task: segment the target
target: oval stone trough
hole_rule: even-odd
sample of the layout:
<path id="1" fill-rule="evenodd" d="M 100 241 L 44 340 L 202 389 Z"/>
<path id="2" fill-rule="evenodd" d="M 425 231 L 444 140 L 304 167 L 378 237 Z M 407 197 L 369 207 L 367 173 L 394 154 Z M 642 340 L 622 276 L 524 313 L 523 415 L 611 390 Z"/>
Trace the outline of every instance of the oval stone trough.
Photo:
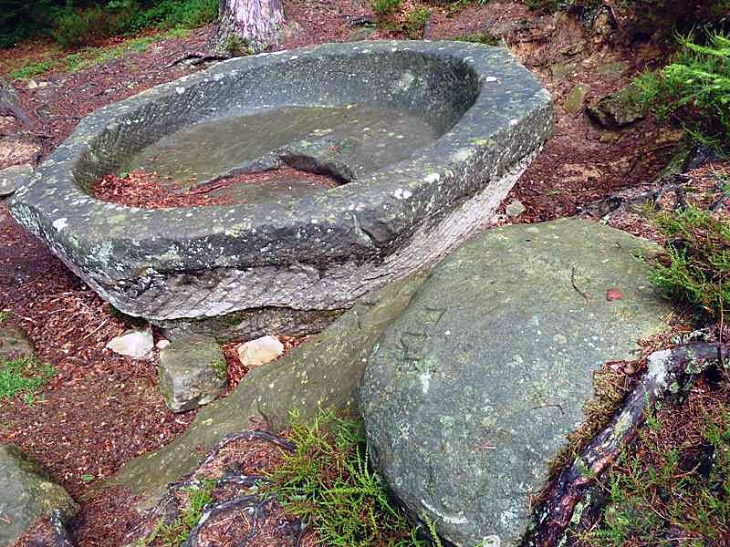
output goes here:
<path id="1" fill-rule="evenodd" d="M 335 44 L 234 59 L 103 108 L 83 119 L 74 133 L 42 164 L 11 202 L 11 215 L 50 246 L 85 282 L 121 311 L 156 322 L 210 318 L 247 310 L 326 311 L 348 308 L 358 296 L 436 262 L 450 249 L 494 220 L 496 208 L 553 131 L 553 112 L 549 94 L 507 50 L 460 42 L 391 41 L 362 44 Z M 155 159 L 173 170 L 183 164 L 200 182 L 227 174 L 266 170 L 284 165 L 331 176 L 339 182 L 335 187 L 277 195 L 253 203 L 165 209 L 142 209 L 97 200 L 89 190 L 102 177 L 138 165 L 155 168 Z"/>

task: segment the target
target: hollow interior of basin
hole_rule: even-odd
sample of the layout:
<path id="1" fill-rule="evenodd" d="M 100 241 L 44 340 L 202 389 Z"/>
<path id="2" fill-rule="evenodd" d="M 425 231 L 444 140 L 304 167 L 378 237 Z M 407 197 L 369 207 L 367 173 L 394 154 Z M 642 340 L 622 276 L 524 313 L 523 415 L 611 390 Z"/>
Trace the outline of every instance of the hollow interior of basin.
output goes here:
<path id="1" fill-rule="evenodd" d="M 74 163 L 73 178 L 88 193 L 104 178 L 134 171 L 155 175 L 190 191 L 222 179 L 236 182 L 225 189 L 233 203 L 255 203 L 287 200 L 316 192 L 325 192 L 330 185 L 313 185 L 308 173 L 326 176 L 337 185 L 357 180 L 406 160 L 432 144 L 453 127 L 475 103 L 481 89 L 478 75 L 466 62 L 450 55 L 409 51 L 348 49 L 343 46 L 341 52 L 325 55 L 299 55 L 263 63 L 242 61 L 223 65 L 194 79 L 170 86 L 161 94 L 135 98 L 93 138 Z M 302 176 L 251 178 L 244 176 L 289 169 L 297 170 Z"/>
<path id="2" fill-rule="evenodd" d="M 189 188 L 210 183 L 214 180 L 246 173 L 275 170 L 284 165 L 299 168 L 302 176 L 296 176 L 296 171 L 288 170 L 286 176 L 261 178 L 241 177 L 241 183 L 228 185 L 224 193 L 238 203 L 258 203 L 271 200 L 287 199 L 328 189 L 302 171 L 325 174 L 344 184 L 407 158 L 415 151 L 437 140 L 440 132 L 426 120 L 412 113 L 366 105 L 351 104 L 343 107 L 303 106 L 286 106 L 192 124 L 164 137 L 141 150 L 123 166 L 122 171 L 154 172 L 164 180 Z"/>

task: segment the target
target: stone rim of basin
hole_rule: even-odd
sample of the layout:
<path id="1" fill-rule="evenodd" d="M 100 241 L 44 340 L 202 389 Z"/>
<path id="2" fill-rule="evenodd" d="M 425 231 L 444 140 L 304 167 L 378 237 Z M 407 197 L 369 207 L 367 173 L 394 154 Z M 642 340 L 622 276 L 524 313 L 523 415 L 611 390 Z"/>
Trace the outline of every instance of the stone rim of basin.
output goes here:
<path id="1" fill-rule="evenodd" d="M 83 119 L 72 136 L 56 149 L 11 201 L 10 212 L 21 224 L 46 241 L 59 256 L 94 289 L 123 312 L 156 320 L 210 317 L 242 310 L 269 306 L 319 310 L 347 308 L 358 296 L 395 278 L 401 278 L 433 261 L 485 223 L 474 222 L 435 253 L 399 264 L 392 276 L 370 272 L 371 282 L 362 282 L 363 271 L 350 276 L 358 282 L 335 292 L 336 280 L 366 262 L 381 262 L 395 253 L 424 223 L 432 225 L 491 185 L 498 186 L 499 202 L 510 188 L 498 183 L 535 154 L 553 131 L 553 112 L 549 93 L 507 50 L 462 42 L 410 42 L 389 41 L 364 44 L 332 44 L 229 60 L 199 73 L 156 87 L 124 101 L 103 108 Z M 367 55 L 380 62 L 401 55 L 425 62 L 437 62 L 478 80 L 474 102 L 437 141 L 409 158 L 356 181 L 319 194 L 283 203 L 147 210 L 127 207 L 94 199 L 74 178 L 89 175 L 89 158 L 113 142 L 143 112 L 151 112 L 179 96 L 191 103 L 215 84 L 244 76 L 248 71 L 285 70 L 304 60 L 361 59 Z M 210 293 L 207 298 L 188 298 L 184 306 L 175 291 L 186 284 L 211 286 L 202 273 L 217 270 L 232 283 L 249 285 L 245 295 L 238 294 L 223 302 Z M 275 272 L 257 287 L 244 274 L 256 269 Z M 346 262 L 330 281 L 321 282 L 323 269 Z M 410 86 L 408 81 L 378 83 L 365 76 L 364 85 Z M 310 282 L 322 285 L 314 296 L 301 288 Z"/>

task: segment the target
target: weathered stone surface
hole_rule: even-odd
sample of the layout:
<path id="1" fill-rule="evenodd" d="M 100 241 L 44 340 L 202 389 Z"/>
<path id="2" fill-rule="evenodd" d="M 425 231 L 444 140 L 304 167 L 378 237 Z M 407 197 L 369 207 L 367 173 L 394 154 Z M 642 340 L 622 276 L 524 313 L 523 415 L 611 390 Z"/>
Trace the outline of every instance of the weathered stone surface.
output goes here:
<path id="1" fill-rule="evenodd" d="M 586 109 L 587 113 L 595 122 L 604 127 L 611 129 L 621 128 L 636 122 L 644 118 L 646 114 L 646 107 L 638 101 L 637 90 L 630 86 L 618 92 L 603 97 L 593 103 L 588 105 Z"/>
<path id="2" fill-rule="evenodd" d="M 215 400 L 227 385 L 227 366 L 224 354 L 215 339 L 199 336 L 191 336 L 176 341 L 164 347 L 160 352 L 159 375 L 159 386 L 168 407 L 173 412 L 183 412 L 203 406 Z"/>
<path id="3" fill-rule="evenodd" d="M 43 468 L 37 463 L 24 456 L 18 448 L 12 445 L 0 445 L 0 545 L 9 545 L 19 538 L 25 530 L 34 525 L 39 519 L 50 516 L 55 509 L 59 509 L 64 517 L 69 518 L 78 513 L 78 506 L 62 487 L 54 483 Z"/>
<path id="4" fill-rule="evenodd" d="M 173 340 L 192 334 L 214 337 L 221 343 L 249 340 L 267 335 L 275 335 L 300 336 L 319 333 L 336 320 L 345 310 L 321 310 L 307 311 L 288 309 L 261 308 L 261 309 L 241 311 L 217 317 L 188 321 L 184 320 L 154 321 L 158 326 L 162 327 L 164 334 Z"/>
<path id="5" fill-rule="evenodd" d="M 280 340 L 273 336 L 267 336 L 241 344 L 236 350 L 242 365 L 248 367 L 254 367 L 266 364 L 276 359 L 282 355 L 284 351 L 284 347 Z"/>
<path id="6" fill-rule="evenodd" d="M 10 214 L 43 240 L 86 282 L 122 312 L 156 321 L 214 317 L 239 311 L 264 308 L 288 310 L 336 310 L 349 307 L 359 296 L 434 263 L 460 242 L 492 221 L 497 208 L 521 172 L 553 131 L 553 113 L 549 94 L 507 50 L 462 42 L 394 41 L 324 45 L 308 49 L 232 59 L 208 70 L 153 89 L 89 115 L 32 177 L 32 182 L 13 197 Z M 116 171 L 161 138 L 206 122 L 280 110 L 292 104 L 333 108 L 372 108 L 414 117 L 431 129 L 435 140 L 369 172 L 352 171 L 349 184 L 282 201 L 214 207 L 144 210 L 102 202 L 89 195 L 89 188 L 103 175 Z M 230 169 L 246 169 L 287 162 L 306 169 L 340 173 L 348 171 L 330 156 L 337 150 L 350 160 L 357 143 L 333 141 L 314 127 L 311 136 L 274 149 L 264 156 Z M 371 165 L 382 159 L 391 146 L 373 153 Z"/>
<path id="7" fill-rule="evenodd" d="M 0 170 L 0 198 L 7 197 L 11 195 L 23 184 L 28 182 L 33 171 L 32 165 L 28 164 L 24 164 L 10 167 Z"/>
<path id="8" fill-rule="evenodd" d="M 32 357 L 35 353 L 32 343 L 24 331 L 17 327 L 9 326 L 4 326 L 0 324 L 0 358 L 4 358 L 8 359 L 22 357 Z"/>
<path id="9" fill-rule="evenodd" d="M 255 424 L 265 423 L 272 431 L 280 431 L 289 424 L 289 411 L 298 409 L 305 419 L 313 418 L 321 408 L 354 409 L 355 390 L 362 377 L 366 359 L 372 347 L 387 325 L 404 310 L 423 278 L 419 277 L 393 284 L 360 299 L 356 305 L 319 336 L 296 348 L 276 362 L 250 371 L 230 395 L 203 408 L 187 431 L 161 450 L 132 461 L 106 484 L 124 484 L 143 497 L 142 508 L 151 506 L 164 493 L 166 485 L 191 472 L 210 449 L 227 435 L 250 428 Z"/>
<path id="10" fill-rule="evenodd" d="M 370 357 L 360 394 L 360 409 L 366 422 L 368 440 L 376 464 L 394 492 L 413 514 L 434 519 L 441 534 L 458 546 L 472 547 L 485 539 L 503 547 L 517 544 L 528 523 L 530 495 L 538 493 L 546 480 L 549 464 L 583 418 L 582 406 L 593 395 L 592 372 L 609 360 L 630 358 L 640 350 L 636 342 L 666 328 L 663 318 L 671 310 L 648 281 L 648 266 L 634 256 L 655 247 L 648 242 L 601 225 L 578 220 L 563 220 L 538 225 L 517 225 L 494 229 L 462 246 L 441 263 L 419 289 L 405 313 L 388 328 Z M 606 290 L 619 289 L 625 298 L 608 302 Z"/>
<path id="11" fill-rule="evenodd" d="M 106 347 L 117 354 L 135 359 L 148 359 L 151 355 L 154 348 L 154 342 L 152 332 L 148 329 L 142 330 L 129 330 L 111 340 L 107 343 Z"/>

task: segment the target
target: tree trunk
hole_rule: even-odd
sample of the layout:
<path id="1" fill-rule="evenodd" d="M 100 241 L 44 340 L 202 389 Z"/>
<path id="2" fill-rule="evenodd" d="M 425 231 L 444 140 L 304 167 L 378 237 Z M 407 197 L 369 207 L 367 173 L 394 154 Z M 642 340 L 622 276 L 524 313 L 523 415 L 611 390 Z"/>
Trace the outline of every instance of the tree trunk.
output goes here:
<path id="1" fill-rule="evenodd" d="M 219 50 L 232 54 L 249 51 L 260 52 L 274 43 L 285 20 L 282 0 L 220 0 L 219 7 L 219 25 L 217 37 L 217 46 Z"/>

